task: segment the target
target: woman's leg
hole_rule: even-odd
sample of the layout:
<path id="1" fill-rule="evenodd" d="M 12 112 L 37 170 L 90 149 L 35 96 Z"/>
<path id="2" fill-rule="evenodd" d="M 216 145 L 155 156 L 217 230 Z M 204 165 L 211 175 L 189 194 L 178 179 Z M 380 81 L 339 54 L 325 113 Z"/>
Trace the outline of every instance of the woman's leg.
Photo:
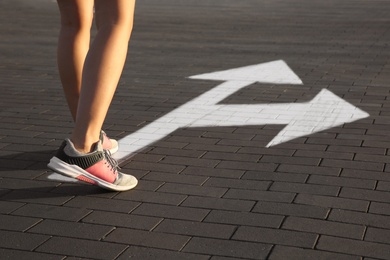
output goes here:
<path id="1" fill-rule="evenodd" d="M 61 16 L 61 27 L 58 42 L 57 56 L 59 72 L 66 99 L 71 113 L 74 120 L 76 119 L 77 110 L 82 80 L 82 74 L 85 58 L 89 49 L 90 41 L 90 34 L 93 18 L 93 12 L 94 0 L 58 0 L 58 4 Z"/>
<path id="2" fill-rule="evenodd" d="M 77 112 L 75 126 L 71 139 L 74 144 L 75 148 L 81 152 L 88 153 L 93 149 L 93 144 L 99 140 L 100 132 L 121 75 L 126 59 L 129 41 L 133 25 L 133 21 L 135 4 L 135 0 L 95 0 L 95 11 L 98 30 L 96 37 L 92 43 L 85 60 L 83 72 L 80 97 Z"/>

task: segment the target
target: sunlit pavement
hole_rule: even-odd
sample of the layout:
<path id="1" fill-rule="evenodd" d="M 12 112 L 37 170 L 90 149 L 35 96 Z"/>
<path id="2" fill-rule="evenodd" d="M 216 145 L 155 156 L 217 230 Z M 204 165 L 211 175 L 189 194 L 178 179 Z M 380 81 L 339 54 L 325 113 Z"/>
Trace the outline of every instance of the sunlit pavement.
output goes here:
<path id="1" fill-rule="evenodd" d="M 0 259 L 270 259 L 390 259 L 390 173 L 389 162 L 390 86 L 389 23 L 390 2 L 377 0 L 314 1 L 232 0 L 143 0 L 137 2 L 135 24 L 126 65 L 104 127 L 109 136 L 119 140 L 120 150 L 115 156 L 121 162 L 122 171 L 137 176 L 140 184 L 133 190 L 121 193 L 104 191 L 97 187 L 76 182 L 51 172 L 46 166 L 54 152 L 71 131 L 73 124 L 62 93 L 56 66 L 56 48 L 59 20 L 56 2 L 49 0 L 1 0 L 0 5 L 0 188 Z"/>

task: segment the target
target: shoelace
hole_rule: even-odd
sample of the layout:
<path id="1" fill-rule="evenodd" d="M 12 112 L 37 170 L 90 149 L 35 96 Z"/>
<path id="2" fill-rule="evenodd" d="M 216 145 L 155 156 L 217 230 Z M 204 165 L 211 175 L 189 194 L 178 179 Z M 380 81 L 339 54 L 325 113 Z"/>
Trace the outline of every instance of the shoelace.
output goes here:
<path id="1" fill-rule="evenodd" d="M 110 151 L 108 150 L 103 150 L 105 157 L 110 166 L 111 166 L 112 170 L 116 171 L 120 169 L 118 162 L 113 158 Z"/>

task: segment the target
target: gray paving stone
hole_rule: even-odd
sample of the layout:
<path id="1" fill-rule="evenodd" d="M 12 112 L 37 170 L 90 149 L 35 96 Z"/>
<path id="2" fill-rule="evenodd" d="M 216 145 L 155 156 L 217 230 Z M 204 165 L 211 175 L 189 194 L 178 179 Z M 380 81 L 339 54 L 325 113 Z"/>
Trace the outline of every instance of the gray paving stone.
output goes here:
<path id="1" fill-rule="evenodd" d="M 118 259 L 119 260 L 130 259 L 128 258 L 135 259 L 144 260 L 151 259 L 149 260 L 155 259 L 159 259 L 182 260 L 206 260 L 210 258 L 210 256 L 197 254 L 185 253 L 167 250 L 158 249 L 143 247 L 130 246 Z"/>
<path id="2" fill-rule="evenodd" d="M 205 219 L 204 222 L 219 223 L 229 224 L 236 225 L 243 225 L 259 227 L 263 227 L 278 228 L 282 223 L 284 217 L 276 215 L 268 214 L 262 214 L 246 212 L 237 212 L 217 210 L 213 210 Z"/>
<path id="3" fill-rule="evenodd" d="M 49 219 L 55 219 L 59 220 L 72 221 L 76 222 L 91 212 L 90 210 L 69 207 L 59 206 L 44 205 L 34 204 L 27 204 L 12 213 L 12 215 L 25 216 L 40 218 Z"/>
<path id="4" fill-rule="evenodd" d="M 293 230 L 297 231 L 328 235 L 348 238 L 357 239 L 362 239 L 365 232 L 365 227 L 360 225 L 356 225 L 344 223 L 335 222 L 324 220 L 296 217 L 287 217 L 282 226 L 283 229 Z"/>
<path id="5" fill-rule="evenodd" d="M 369 202 L 367 201 L 343 198 L 327 196 L 308 194 L 298 194 L 294 201 L 295 203 L 325 207 L 337 209 L 341 209 L 357 211 L 366 212 L 369 206 Z"/>
<path id="6" fill-rule="evenodd" d="M 46 241 L 51 237 L 49 236 L 41 235 L 37 234 L 21 233 L 22 232 L 10 231 L 0 230 L 0 242 L 1 248 L 5 248 L 21 250 L 31 251 Z"/>
<path id="7" fill-rule="evenodd" d="M 313 218 L 324 219 L 328 216 L 329 209 L 325 207 L 314 205 L 315 206 L 307 205 L 302 205 L 298 204 L 267 202 L 260 201 L 256 203 L 256 205 L 251 212 L 280 215 L 289 216 L 297 216 Z"/>
<path id="8" fill-rule="evenodd" d="M 53 254 L 65 255 L 69 256 L 93 259 L 113 259 L 120 255 L 127 247 L 124 245 L 98 241 L 86 240 L 72 238 L 60 237 L 53 237 L 35 250 L 38 252 Z"/>
<path id="9" fill-rule="evenodd" d="M 159 192 L 165 193 L 163 192 L 170 193 L 188 195 L 202 196 L 209 197 L 214 197 L 219 198 L 223 196 L 226 192 L 229 189 L 225 188 L 224 188 L 205 186 L 190 185 L 184 184 L 171 183 L 167 183 L 158 189 Z"/>
<path id="10" fill-rule="evenodd" d="M 121 200 L 117 200 L 101 198 L 91 197 L 76 197 L 71 200 L 65 204 L 65 206 L 96 210 L 102 210 L 115 212 L 119 212 L 128 213 L 134 209 L 140 204 L 137 202 L 133 202 Z"/>
<path id="11" fill-rule="evenodd" d="M 64 221 L 52 220 L 46 219 L 28 230 L 29 233 L 41 234 L 54 236 L 61 237 L 67 237 L 85 239 L 95 240 L 97 241 L 101 239 L 106 235 L 111 232 L 114 228 L 108 225 L 98 225 L 83 223 L 76 223 Z"/>
<path id="12" fill-rule="evenodd" d="M 190 240 L 189 236 L 162 233 L 131 229 L 117 228 L 110 234 L 104 239 L 107 241 L 129 245 L 140 246 L 144 246 L 154 248 L 166 249 L 170 250 L 174 250 L 178 251 Z"/>
<path id="13" fill-rule="evenodd" d="M 328 186 L 324 185 L 306 184 L 308 183 L 303 184 L 297 183 L 275 182 L 271 185 L 270 190 L 273 191 L 291 192 L 300 193 L 304 193 L 320 195 L 336 196 L 339 192 L 340 188 L 338 187 Z"/>
<path id="14" fill-rule="evenodd" d="M 370 257 L 382 259 L 387 259 L 389 256 L 390 248 L 389 250 L 390 245 L 381 244 L 350 239 L 325 236 L 322 236 L 319 240 L 317 247 L 318 249 L 342 253 L 358 256 Z"/>
<path id="15" fill-rule="evenodd" d="M 196 222 L 192 221 L 172 220 L 166 219 L 159 224 L 154 230 L 154 231 L 167 233 L 199 237 L 216 238 L 224 239 L 228 239 L 232 236 L 236 229 L 236 227 L 231 225 L 208 223 Z"/>
<path id="16" fill-rule="evenodd" d="M 90 213 L 87 217 L 83 218 L 82 222 L 87 223 L 95 224 L 99 224 L 107 226 L 122 227 L 138 229 L 147 230 L 152 230 L 157 224 L 163 220 L 162 218 L 154 217 L 133 215 L 120 213 L 99 211 L 94 210 L 91 214 Z"/>
<path id="17" fill-rule="evenodd" d="M 294 200 L 295 193 L 284 192 L 274 191 L 264 191 L 248 190 L 230 189 L 224 196 L 224 198 L 235 199 L 240 199 L 254 201 L 264 201 L 285 202 L 287 203 L 292 202 L 293 198 Z"/>
<path id="18" fill-rule="evenodd" d="M 64 259 L 64 256 L 51 254 L 37 253 L 36 252 L 24 251 L 0 248 L 0 255 L 1 255 L 3 259 L 32 259 L 51 260 L 60 260 Z"/>
<path id="19" fill-rule="evenodd" d="M 308 249 L 293 247 L 284 246 L 276 245 L 272 251 L 268 259 L 273 260 L 284 259 L 309 260 L 313 259 L 324 260 L 330 259 L 351 260 L 357 260 L 361 257 L 349 255 L 336 253 L 317 250 Z"/>
<path id="20" fill-rule="evenodd" d="M 183 251 L 186 252 L 214 255 L 235 257 L 237 258 L 260 259 L 266 259 L 268 254 L 271 249 L 271 246 L 259 243 L 244 242 L 238 241 L 226 240 L 222 240 L 203 238 L 194 238 L 184 247 Z"/>
<path id="21" fill-rule="evenodd" d="M 304 248 L 312 248 L 315 244 L 317 240 L 318 235 L 300 231 L 300 232 L 291 231 L 289 230 L 252 227 L 240 226 L 232 238 L 238 240 L 243 241 L 260 242 L 268 244 L 274 244 L 294 246 Z"/>
<path id="22" fill-rule="evenodd" d="M 142 202 L 146 202 L 163 204 L 170 205 L 178 205 L 185 200 L 186 196 L 185 195 L 159 192 L 147 191 L 135 190 L 130 193 L 121 193 L 116 196 L 117 199 L 124 200 L 128 200 Z M 158 189 L 164 184 L 160 184 L 157 188 Z"/>
<path id="23" fill-rule="evenodd" d="M 231 199 L 212 198 L 195 196 L 190 196 L 180 205 L 182 206 L 198 208 L 211 209 L 216 209 L 236 211 L 247 212 L 251 211 L 255 203 L 255 202 L 251 201 L 247 201 Z"/>
<path id="24" fill-rule="evenodd" d="M 136 209 L 132 213 L 132 214 L 149 216 L 166 218 L 175 219 L 189 220 L 196 221 L 202 221 L 208 214 L 210 210 L 203 209 L 199 209 L 187 207 L 182 207 L 166 205 L 143 203 Z"/>
<path id="25" fill-rule="evenodd" d="M 328 220 L 337 221 L 347 223 L 360 224 L 362 225 L 375 227 L 380 228 L 390 229 L 390 224 L 388 221 L 389 217 L 385 215 L 380 215 L 368 213 L 343 210 L 337 210 L 333 209 L 330 213 Z"/>

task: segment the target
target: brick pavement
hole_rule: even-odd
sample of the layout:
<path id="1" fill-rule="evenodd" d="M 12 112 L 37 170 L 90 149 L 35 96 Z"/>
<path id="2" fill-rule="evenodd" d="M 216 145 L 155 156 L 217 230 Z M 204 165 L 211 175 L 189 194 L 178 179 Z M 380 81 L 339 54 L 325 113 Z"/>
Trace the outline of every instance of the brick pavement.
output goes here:
<path id="1" fill-rule="evenodd" d="M 222 103 L 237 104 L 301 103 L 311 100 L 324 88 L 369 114 L 367 118 L 298 138 L 269 148 L 264 147 L 285 126 L 275 125 L 180 128 L 122 163 L 123 171 L 132 173 L 140 179 L 139 185 L 132 191 L 121 193 L 107 192 L 93 186 L 48 179 L 52 174 L 45 166 L 55 150 L 72 129 L 72 122 L 60 89 L 55 56 L 58 15 L 55 3 L 49 0 L 1 0 L 0 5 L 0 130 L 0 259 L 348 259 L 390 259 L 390 214 L 389 119 L 390 111 L 389 20 L 390 2 L 383 0 L 350 0 L 338 1 L 278 0 L 214 1 L 144 0 L 137 3 L 135 26 L 127 64 L 104 129 L 112 136 L 120 139 L 136 131 L 216 86 L 219 82 L 189 79 L 189 76 L 283 59 L 302 81 L 304 85 L 255 83 L 226 98 Z"/>

